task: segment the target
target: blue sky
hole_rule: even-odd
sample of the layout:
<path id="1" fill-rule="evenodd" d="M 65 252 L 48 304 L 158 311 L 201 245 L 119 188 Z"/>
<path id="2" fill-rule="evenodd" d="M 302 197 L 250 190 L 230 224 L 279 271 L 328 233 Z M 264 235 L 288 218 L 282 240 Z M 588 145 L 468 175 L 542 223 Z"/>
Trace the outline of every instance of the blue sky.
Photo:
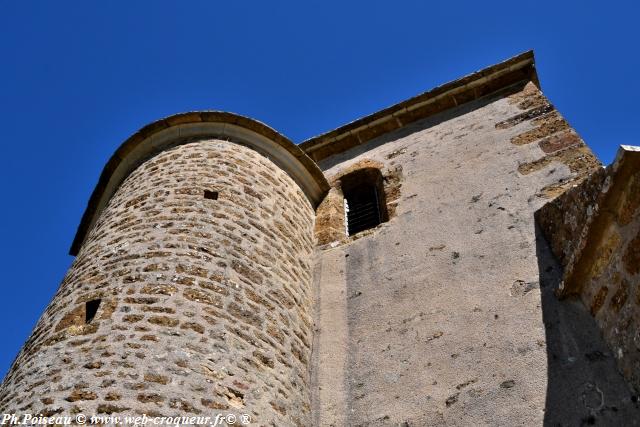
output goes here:
<path id="1" fill-rule="evenodd" d="M 603 161 L 609 164 L 619 144 L 640 144 L 637 127 L 640 100 L 638 9 L 630 2 L 537 2 L 317 1 L 226 2 L 206 1 L 0 1 L 0 123 L 2 131 L 2 205 L 0 222 L 2 234 L 2 288 L 0 378 L 8 367 L 57 288 L 72 259 L 67 253 L 88 198 L 107 159 L 123 140 L 145 124 L 176 112 L 201 109 L 228 110 L 261 120 L 297 142 L 529 49 L 534 49 L 543 90 Z"/>

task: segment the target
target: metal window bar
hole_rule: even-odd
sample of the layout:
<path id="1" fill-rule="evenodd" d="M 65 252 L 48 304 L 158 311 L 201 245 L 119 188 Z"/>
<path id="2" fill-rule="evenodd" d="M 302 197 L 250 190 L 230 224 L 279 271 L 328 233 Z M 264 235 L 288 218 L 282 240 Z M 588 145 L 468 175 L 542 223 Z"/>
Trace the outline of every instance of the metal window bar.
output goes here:
<path id="1" fill-rule="evenodd" d="M 353 235 L 361 231 L 372 228 L 381 223 L 381 215 L 379 207 L 379 199 L 375 187 L 367 185 L 362 185 L 355 188 L 346 195 L 345 200 L 345 214 L 346 230 L 349 235 Z"/>

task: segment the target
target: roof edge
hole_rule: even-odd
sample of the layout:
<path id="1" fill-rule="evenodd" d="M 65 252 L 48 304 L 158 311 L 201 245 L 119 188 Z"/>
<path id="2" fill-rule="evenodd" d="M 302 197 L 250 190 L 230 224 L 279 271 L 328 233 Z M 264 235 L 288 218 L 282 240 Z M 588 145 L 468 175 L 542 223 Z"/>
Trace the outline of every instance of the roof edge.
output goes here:
<path id="1" fill-rule="evenodd" d="M 132 171 L 147 159 L 169 148 L 185 143 L 188 138 L 199 137 L 214 137 L 223 138 L 249 146 L 269 158 L 291 176 L 308 198 L 314 207 L 318 205 L 328 190 L 329 186 L 322 172 L 314 161 L 290 140 L 262 122 L 233 113 L 218 111 L 196 111 L 176 114 L 153 122 L 145 126 L 126 140 L 113 154 L 103 169 L 101 175 L 84 212 L 69 252 L 75 256 L 106 205 L 120 185 Z"/>
<path id="2" fill-rule="evenodd" d="M 477 99 L 525 80 L 531 81 L 539 87 L 539 82 L 535 67 L 534 51 L 529 50 L 504 61 L 434 88 L 428 91 L 332 130 L 304 141 L 300 145 L 303 151 L 316 161 L 341 152 L 412 122 Z"/>

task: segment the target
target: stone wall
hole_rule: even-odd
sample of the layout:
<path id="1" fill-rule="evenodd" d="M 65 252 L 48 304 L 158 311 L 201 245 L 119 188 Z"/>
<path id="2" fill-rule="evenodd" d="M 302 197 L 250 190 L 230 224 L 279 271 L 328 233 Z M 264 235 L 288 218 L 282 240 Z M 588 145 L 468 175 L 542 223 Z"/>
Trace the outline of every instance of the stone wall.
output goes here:
<path id="1" fill-rule="evenodd" d="M 636 148 L 622 146 L 614 163 L 605 169 L 600 169 L 579 185 L 573 188 L 539 210 L 536 217 L 556 255 L 566 268 L 559 296 L 578 295 L 594 317 L 618 362 L 619 369 L 636 389 L 640 390 L 640 182 L 640 151 Z"/>
<path id="2" fill-rule="evenodd" d="M 334 188 L 318 211 L 319 243 L 336 243 L 318 246 L 314 269 L 316 308 L 312 380 L 314 425 L 392 426 L 473 425 L 581 425 L 590 416 L 597 424 L 618 425 L 639 413 L 588 311 L 559 301 L 553 294 L 561 269 L 553 259 L 544 240 L 536 232 L 534 212 L 560 192 L 576 184 L 601 167 L 599 162 L 533 82 L 523 83 L 415 122 L 340 151 L 341 140 L 323 145 L 320 165 Z M 361 167 L 377 167 L 386 178 L 387 203 L 393 198 L 393 213 L 389 221 L 354 236 L 344 237 L 339 189 L 340 177 Z M 584 397 L 597 388 L 608 406 L 592 409 L 594 405 Z M 584 355 L 602 355 L 594 363 Z M 401 171 L 393 180 L 391 171 Z"/>
<path id="3" fill-rule="evenodd" d="M 549 243 L 553 252 L 563 267 L 570 263 L 574 255 L 583 249 L 587 233 L 601 202 L 608 175 L 605 169 L 601 168 L 589 175 L 582 183 L 571 188 L 545 205 L 536 214 L 536 219 L 545 235 L 549 237 Z"/>
<path id="4" fill-rule="evenodd" d="M 139 414 L 172 416 L 193 414 L 248 413 L 258 425 L 310 425 L 309 368 L 311 333 L 310 255 L 313 247 L 314 208 L 292 179 L 265 157 L 248 148 L 231 142 L 212 139 L 193 141 L 161 153 L 143 163 L 121 185 L 96 223 L 58 290 L 0 388 L 0 412 L 55 414 Z M 94 319 L 85 311 L 99 301 L 100 305 Z"/>

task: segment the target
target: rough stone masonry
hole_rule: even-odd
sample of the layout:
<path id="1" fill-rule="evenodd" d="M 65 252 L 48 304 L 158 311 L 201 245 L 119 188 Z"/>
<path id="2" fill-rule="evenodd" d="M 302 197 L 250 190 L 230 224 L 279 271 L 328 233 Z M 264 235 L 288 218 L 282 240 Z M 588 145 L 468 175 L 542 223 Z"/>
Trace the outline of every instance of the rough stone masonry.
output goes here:
<path id="1" fill-rule="evenodd" d="M 262 423 L 309 425 L 310 413 L 309 365 L 312 336 L 311 287 L 314 211 L 310 201 L 291 178 L 266 157 L 244 146 L 221 139 L 197 139 L 163 151 L 142 163 L 120 185 L 92 229 L 60 287 L 2 385 L 2 412 L 111 414 L 132 412 L 161 416 L 202 414 L 219 412 L 240 414 L 247 413 Z M 90 301 L 100 302 L 94 320 L 86 320 Z M 204 197 L 212 191 L 218 194 L 213 198 Z"/>
<path id="2" fill-rule="evenodd" d="M 50 415 L 85 414 L 144 414 L 155 416 L 246 414 L 259 426 L 640 425 L 638 309 L 640 300 L 638 150 L 627 147 L 606 171 L 581 138 L 540 90 L 532 52 L 527 52 L 295 145 L 267 126 L 247 118 L 223 112 L 185 112 L 148 125 L 125 142 L 107 163 L 79 226 L 71 251 L 77 258 L 0 387 L 0 412 Z M 377 224 L 352 234 L 349 223 L 370 214 L 375 209 Z M 376 195 L 366 205 L 354 189 Z"/>

